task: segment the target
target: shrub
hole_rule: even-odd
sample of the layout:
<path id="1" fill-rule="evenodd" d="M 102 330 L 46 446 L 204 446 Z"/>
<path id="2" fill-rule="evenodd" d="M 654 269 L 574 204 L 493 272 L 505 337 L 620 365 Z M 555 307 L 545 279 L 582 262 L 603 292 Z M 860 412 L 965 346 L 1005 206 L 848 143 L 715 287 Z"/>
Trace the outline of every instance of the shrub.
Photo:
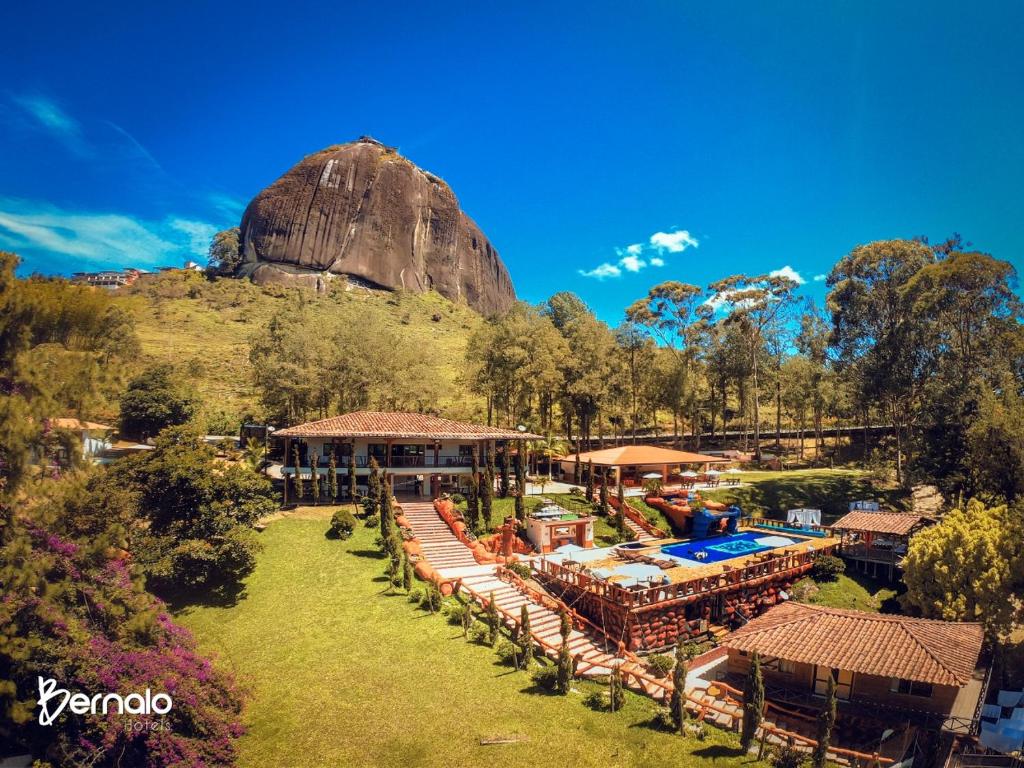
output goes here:
<path id="1" fill-rule="evenodd" d="M 574 486 L 569 489 L 569 494 L 573 496 L 582 497 L 584 496 L 584 492 L 583 488 Z"/>
<path id="2" fill-rule="evenodd" d="M 428 582 L 423 591 L 423 595 L 420 603 L 420 607 L 430 611 L 434 612 L 440 609 L 442 602 L 442 596 L 436 584 L 432 582 Z"/>
<path id="3" fill-rule="evenodd" d="M 552 693 L 556 691 L 558 684 L 558 668 L 549 664 L 538 668 L 532 673 L 531 677 L 535 685 L 544 690 Z"/>
<path id="4" fill-rule="evenodd" d="M 365 527 L 370 528 L 374 528 L 379 527 L 379 516 L 375 514 L 365 516 L 364 523 Z"/>
<path id="5" fill-rule="evenodd" d="M 464 495 L 459 493 L 453 493 L 450 497 L 451 501 L 456 505 L 463 504 L 467 501 Z"/>
<path id="6" fill-rule="evenodd" d="M 837 577 L 845 572 L 846 567 L 845 563 L 841 558 L 831 555 L 819 555 L 814 558 L 812 568 L 812 575 L 815 580 L 822 581 L 835 581 Z"/>
<path id="7" fill-rule="evenodd" d="M 463 626 L 464 618 L 464 614 L 467 613 L 473 614 L 469 606 L 456 602 L 449 602 L 443 607 L 442 611 L 446 618 L 449 625 L 456 626 Z"/>
<path id="8" fill-rule="evenodd" d="M 408 594 L 408 598 L 409 602 L 417 605 L 422 603 L 425 589 L 418 587 L 410 590 Z"/>
<path id="9" fill-rule="evenodd" d="M 772 747 L 769 757 L 770 764 L 775 768 L 801 768 L 807 760 L 807 754 L 790 745 Z"/>
<path id="10" fill-rule="evenodd" d="M 583 703 L 588 707 L 594 710 L 600 711 L 606 708 L 605 698 L 603 692 L 599 690 L 595 690 L 588 693 L 584 698 Z"/>
<path id="11" fill-rule="evenodd" d="M 517 658 L 520 654 L 520 649 L 513 643 L 505 638 L 500 638 L 496 644 L 495 651 L 498 658 L 501 663 L 508 666 L 515 666 L 517 662 Z"/>
<path id="12" fill-rule="evenodd" d="M 645 662 L 654 676 L 659 677 L 666 677 L 674 665 L 674 661 L 671 656 L 663 654 L 657 654 L 646 657 Z"/>
<path id="13" fill-rule="evenodd" d="M 347 509 L 338 509 L 332 516 L 330 526 L 330 532 L 333 537 L 344 540 L 349 538 L 354 532 L 356 525 L 356 520 L 353 514 Z"/>
<path id="14" fill-rule="evenodd" d="M 665 707 L 659 707 L 651 722 L 652 727 L 658 730 L 669 732 L 676 732 L 677 730 L 671 711 Z"/>
<path id="15" fill-rule="evenodd" d="M 507 569 L 522 579 L 526 580 L 530 578 L 532 572 L 530 566 L 524 563 L 519 563 L 517 562 L 506 565 Z"/>
<path id="16" fill-rule="evenodd" d="M 489 628 L 482 622 L 478 621 L 474 621 L 470 627 L 468 633 L 469 640 L 475 643 L 484 645 L 488 645 L 490 632 Z"/>

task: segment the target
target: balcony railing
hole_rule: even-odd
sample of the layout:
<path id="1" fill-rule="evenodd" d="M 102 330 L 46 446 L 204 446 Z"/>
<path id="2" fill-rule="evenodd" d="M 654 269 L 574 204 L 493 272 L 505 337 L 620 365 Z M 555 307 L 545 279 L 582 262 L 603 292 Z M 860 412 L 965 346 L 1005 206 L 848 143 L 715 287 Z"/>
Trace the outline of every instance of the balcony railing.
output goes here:
<path id="1" fill-rule="evenodd" d="M 454 456 L 438 456 L 435 461 L 434 455 L 421 455 L 417 456 L 392 456 L 389 461 L 384 457 L 378 457 L 377 462 L 380 469 L 395 468 L 455 468 L 470 467 L 472 463 L 472 457 Z M 349 464 L 349 456 L 336 458 L 336 465 L 338 473 L 343 473 L 347 471 Z M 357 468 L 364 469 L 370 466 L 370 456 L 355 456 L 355 463 Z M 326 472 L 328 465 L 328 459 L 320 457 L 317 468 Z M 310 468 L 307 460 L 301 468 L 304 472 L 308 472 Z M 293 471 L 293 467 L 289 464 L 286 469 Z"/>

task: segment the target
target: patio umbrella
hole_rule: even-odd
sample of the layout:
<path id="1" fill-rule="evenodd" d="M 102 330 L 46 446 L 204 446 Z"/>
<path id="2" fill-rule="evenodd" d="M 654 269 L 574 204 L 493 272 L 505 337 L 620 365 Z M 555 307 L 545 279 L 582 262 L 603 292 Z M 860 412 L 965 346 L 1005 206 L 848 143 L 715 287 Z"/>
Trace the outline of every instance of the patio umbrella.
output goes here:
<path id="1" fill-rule="evenodd" d="M 642 475 L 642 479 L 661 479 L 662 475 L 659 473 L 653 472 Z"/>
<path id="2" fill-rule="evenodd" d="M 685 477 L 689 478 L 692 477 L 696 477 L 698 476 L 696 472 L 689 470 L 686 471 L 681 473 L 681 477 Z"/>
<path id="3" fill-rule="evenodd" d="M 727 473 L 732 474 L 736 474 L 741 472 L 741 470 L 735 467 L 733 467 L 726 470 L 724 471 Z"/>

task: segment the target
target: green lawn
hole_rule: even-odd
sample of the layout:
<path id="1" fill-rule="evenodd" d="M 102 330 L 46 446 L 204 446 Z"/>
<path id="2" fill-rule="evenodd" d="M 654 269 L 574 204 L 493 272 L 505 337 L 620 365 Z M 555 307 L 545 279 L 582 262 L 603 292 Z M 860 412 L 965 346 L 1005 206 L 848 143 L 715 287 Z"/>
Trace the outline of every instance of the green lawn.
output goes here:
<path id="1" fill-rule="evenodd" d="M 747 765 L 752 761 L 739 755 L 736 737 L 709 727 L 707 740 L 683 739 L 648 727 L 654 704 L 631 694 L 625 710 L 614 715 L 585 707 L 582 692 L 563 698 L 534 693 L 528 676 L 498 665 L 492 650 L 468 643 L 441 618 L 413 608 L 403 596 L 382 594 L 381 563 L 372 547 L 374 532 L 361 527 L 347 543 L 325 539 L 328 512 L 320 510 L 318 520 L 296 515 L 273 521 L 261 535 L 265 548 L 238 604 L 227 607 L 196 607 L 177 612 L 179 620 L 195 632 L 204 650 L 215 653 L 224 667 L 233 670 L 252 694 L 244 717 L 249 730 L 241 742 L 241 766 L 544 766 L 555 766 Z M 480 738 L 512 736 L 522 742 L 481 747 Z M 577 685 L 584 692 L 594 684 Z"/>
<path id="2" fill-rule="evenodd" d="M 809 577 L 797 582 L 793 588 L 794 597 L 799 601 L 837 608 L 886 613 L 897 612 L 898 608 L 896 599 L 898 592 L 894 585 L 884 582 L 874 580 L 859 574 L 844 575 L 831 582 L 819 582 Z"/>
<path id="3" fill-rule="evenodd" d="M 745 513 L 784 519 L 786 510 L 800 507 L 817 508 L 823 511 L 823 522 L 830 523 L 848 511 L 848 502 L 852 500 L 875 499 L 890 507 L 903 508 L 907 502 L 907 492 L 876 487 L 864 471 L 844 469 L 817 469 L 813 470 L 791 470 L 776 472 L 745 472 L 740 476 L 746 485 L 734 488 L 721 487 L 703 494 L 709 499 L 739 505 Z"/>

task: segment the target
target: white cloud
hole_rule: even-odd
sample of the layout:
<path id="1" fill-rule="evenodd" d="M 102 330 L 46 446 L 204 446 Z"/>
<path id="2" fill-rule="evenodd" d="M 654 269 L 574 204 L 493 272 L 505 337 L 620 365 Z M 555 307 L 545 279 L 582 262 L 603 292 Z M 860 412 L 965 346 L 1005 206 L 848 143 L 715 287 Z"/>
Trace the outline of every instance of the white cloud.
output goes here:
<path id="1" fill-rule="evenodd" d="M 813 276 L 812 280 L 815 282 L 821 282 L 826 280 L 827 276 L 824 274 L 818 274 Z"/>
<path id="2" fill-rule="evenodd" d="M 217 228 L 206 222 L 174 217 L 159 221 L 146 220 L 123 214 L 68 211 L 44 204 L 21 200 L 0 199 L 0 237 L 9 248 L 18 251 L 48 272 L 59 271 L 52 266 L 60 263 L 71 270 L 95 267 L 130 266 L 148 267 L 178 264 L 206 254 L 210 238 Z"/>
<path id="3" fill-rule="evenodd" d="M 579 274 L 586 277 L 591 277 L 600 280 L 612 277 L 617 277 L 621 276 L 622 271 L 617 265 L 606 262 L 593 269 L 588 271 L 583 270 L 579 270 Z"/>
<path id="4" fill-rule="evenodd" d="M 651 266 L 660 267 L 664 266 L 665 262 L 663 258 L 657 257 L 651 257 L 648 261 Z"/>
<path id="5" fill-rule="evenodd" d="M 638 243 L 627 246 L 625 250 L 628 255 L 639 256 L 643 251 L 643 244 Z"/>
<path id="6" fill-rule="evenodd" d="M 201 258 L 207 258 L 211 240 L 218 230 L 214 225 L 204 222 L 176 218 L 169 221 L 169 225 L 174 229 L 184 233 L 189 236 L 189 246 L 193 254 Z"/>
<path id="7" fill-rule="evenodd" d="M 649 241 L 651 246 L 658 250 L 659 253 L 680 253 L 684 251 L 689 247 L 698 247 L 699 243 L 687 230 L 678 230 L 670 233 L 662 232 L 657 232 L 651 235 Z"/>
<path id="8" fill-rule="evenodd" d="M 790 279 L 798 285 L 802 285 L 806 283 L 806 280 L 795 270 L 791 266 L 787 265 L 779 269 L 773 270 L 768 274 L 772 277 L 784 277 Z"/>
<path id="9" fill-rule="evenodd" d="M 83 136 L 82 127 L 78 121 L 66 113 L 58 104 L 42 95 L 20 95 L 12 96 L 12 100 L 42 128 L 61 142 L 71 151 L 79 155 L 90 154 L 90 149 Z"/>
<path id="10" fill-rule="evenodd" d="M 619 260 L 619 264 L 624 270 L 631 272 L 638 272 L 648 264 L 645 261 L 634 255 L 628 255 Z"/>

